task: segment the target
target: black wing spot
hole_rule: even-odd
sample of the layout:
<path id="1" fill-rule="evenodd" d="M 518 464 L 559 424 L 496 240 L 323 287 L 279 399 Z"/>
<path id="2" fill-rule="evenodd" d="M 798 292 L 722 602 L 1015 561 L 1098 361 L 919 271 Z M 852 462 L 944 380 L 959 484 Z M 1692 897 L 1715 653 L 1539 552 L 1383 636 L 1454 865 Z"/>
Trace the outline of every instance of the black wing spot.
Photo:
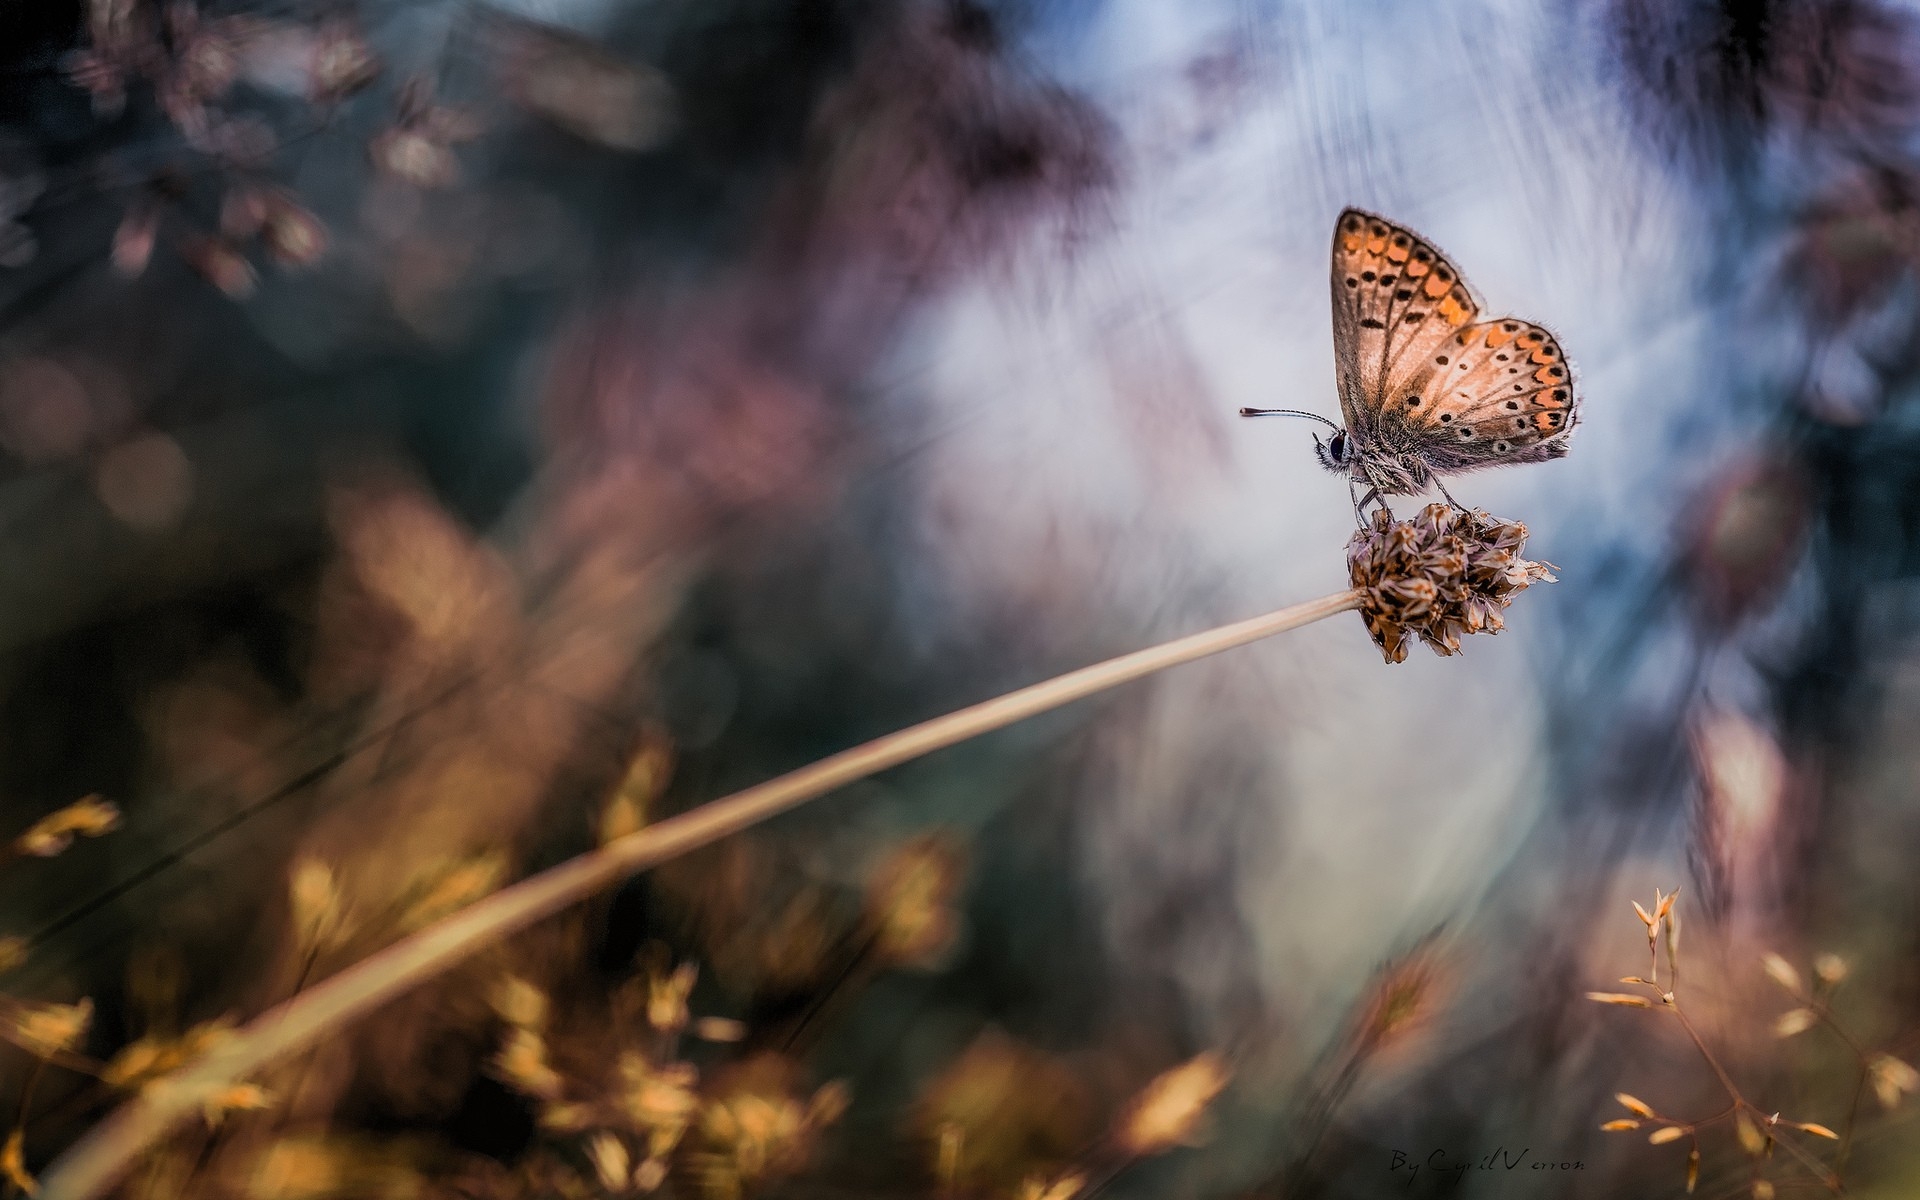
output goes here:
<path id="1" fill-rule="evenodd" d="M 1380 277 L 1380 283 L 1384 286 L 1391 286 L 1396 282 L 1397 276 L 1393 274 L 1385 274 Z"/>
<path id="2" fill-rule="evenodd" d="M 1474 433 L 1471 428 L 1462 426 L 1458 431 L 1460 441 L 1471 441 L 1474 437 Z"/>
<path id="3" fill-rule="evenodd" d="M 1506 402 L 1506 407 L 1510 410 L 1516 410 L 1520 407 L 1517 401 L 1510 400 Z"/>
<path id="4" fill-rule="evenodd" d="M 1410 408 L 1417 408 L 1421 402 L 1419 396 L 1409 395 L 1405 400 L 1405 404 Z"/>
<path id="5" fill-rule="evenodd" d="M 1510 444 L 1503 440 L 1495 442 L 1494 449 L 1498 452 L 1503 453 L 1510 449 Z"/>
<path id="6" fill-rule="evenodd" d="M 1559 367 L 1552 367 L 1547 369 L 1547 375 L 1551 378 L 1558 379 L 1563 377 L 1564 373 L 1563 369 Z"/>
<path id="7" fill-rule="evenodd" d="M 1410 324 L 1417 323 L 1423 320 L 1427 314 L 1420 311 L 1416 311 L 1407 313 L 1404 318 L 1404 322 Z"/>
<path id="8" fill-rule="evenodd" d="M 1367 271 L 1362 273 L 1361 277 L 1365 282 L 1372 283 L 1377 279 L 1376 273 L 1372 271 Z"/>
<path id="9" fill-rule="evenodd" d="M 1395 246 L 1402 247 L 1406 247 L 1409 243 L 1408 238 L 1404 234 L 1400 235 L 1396 235 L 1393 241 Z"/>
<path id="10" fill-rule="evenodd" d="M 1552 394 L 1554 400 L 1562 402 L 1566 401 L 1568 397 L 1568 393 L 1566 389 L 1556 389 Z"/>
<path id="11" fill-rule="evenodd" d="M 1359 322 L 1363 328 L 1376 329 L 1384 329 L 1384 323 L 1378 319 L 1370 318 L 1364 318 Z"/>
<path id="12" fill-rule="evenodd" d="M 1526 417 L 1518 417 L 1514 422 L 1516 429 L 1525 429 L 1529 423 Z"/>
<path id="13" fill-rule="evenodd" d="M 1355 277 L 1349 276 L 1344 283 L 1350 288 L 1354 288 L 1358 286 L 1359 280 Z"/>
<path id="14" fill-rule="evenodd" d="M 1362 221 L 1356 216 L 1348 218 L 1345 224 L 1345 228 L 1350 231 L 1359 231 L 1362 226 Z"/>
<path id="15" fill-rule="evenodd" d="M 1505 353 L 1497 353 L 1495 357 L 1497 361 L 1508 361 L 1509 355 Z"/>
<path id="16" fill-rule="evenodd" d="M 1547 414 L 1548 423 L 1553 426 L 1558 426 L 1564 421 L 1564 414 L 1555 412 Z"/>
<path id="17" fill-rule="evenodd" d="M 1449 361 L 1448 357 L 1444 355 L 1436 356 L 1436 363 L 1439 365 L 1446 365 Z"/>
<path id="18" fill-rule="evenodd" d="M 1449 413 L 1443 413 L 1439 415 L 1438 420 L 1442 423 L 1450 423 L 1453 419 L 1453 414 Z"/>
<path id="19" fill-rule="evenodd" d="M 1518 327 L 1516 323 L 1509 321 L 1502 324 L 1503 331 L 1511 333 L 1515 331 Z"/>
<path id="20" fill-rule="evenodd" d="M 1515 391 L 1524 391 L 1524 384 L 1520 383 L 1515 383 L 1513 387 Z"/>
<path id="21" fill-rule="evenodd" d="M 1413 294 L 1412 290 L 1408 289 L 1401 289 L 1395 292 L 1395 300 L 1403 302 L 1411 299 Z"/>

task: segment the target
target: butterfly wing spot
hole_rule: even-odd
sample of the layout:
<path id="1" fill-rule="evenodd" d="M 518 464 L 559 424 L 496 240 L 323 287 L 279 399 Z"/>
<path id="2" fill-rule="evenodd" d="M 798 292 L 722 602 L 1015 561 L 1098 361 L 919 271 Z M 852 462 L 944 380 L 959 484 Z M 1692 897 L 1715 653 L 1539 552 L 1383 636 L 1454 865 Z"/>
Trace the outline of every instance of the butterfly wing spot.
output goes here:
<path id="1" fill-rule="evenodd" d="M 1384 322 L 1374 318 L 1364 318 L 1358 323 L 1364 328 L 1379 330 L 1385 328 Z"/>
<path id="2" fill-rule="evenodd" d="M 1442 423 L 1449 423 L 1453 421 L 1454 415 L 1449 412 L 1442 412 L 1437 419 Z"/>
<path id="3" fill-rule="evenodd" d="M 1513 400 L 1505 401 L 1505 407 L 1509 410 L 1517 411 L 1520 406 L 1518 402 Z"/>
<path id="4" fill-rule="evenodd" d="M 1448 364 L 1449 360 L 1446 355 L 1436 356 L 1435 362 L 1439 365 L 1443 366 Z"/>
<path id="5" fill-rule="evenodd" d="M 1416 324 L 1424 320 L 1427 315 L 1425 312 L 1416 311 L 1407 313 L 1403 319 L 1405 324 Z"/>
<path id="6" fill-rule="evenodd" d="M 1495 442 L 1494 446 L 1495 452 L 1506 453 L 1511 447 L 1507 441 L 1502 440 Z"/>
<path id="7" fill-rule="evenodd" d="M 1361 280 L 1372 284 L 1378 277 L 1376 273 L 1372 271 L 1366 271 L 1361 274 Z"/>
<path id="8" fill-rule="evenodd" d="M 1350 276 L 1346 278 L 1345 283 L 1348 288 L 1356 288 L 1359 282 L 1358 278 Z"/>

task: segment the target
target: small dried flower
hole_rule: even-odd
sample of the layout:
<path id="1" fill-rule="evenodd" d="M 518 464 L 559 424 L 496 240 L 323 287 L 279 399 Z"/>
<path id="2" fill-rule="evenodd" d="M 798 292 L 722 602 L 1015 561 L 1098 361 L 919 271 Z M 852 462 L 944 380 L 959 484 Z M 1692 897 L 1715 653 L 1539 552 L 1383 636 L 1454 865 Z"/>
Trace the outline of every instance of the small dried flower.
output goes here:
<path id="1" fill-rule="evenodd" d="M 308 66 L 308 89 L 310 98 L 319 104 L 334 104 L 370 83 L 379 73 L 380 61 L 352 23 L 337 19 L 323 23 L 318 29 Z"/>
<path id="2" fill-rule="evenodd" d="M 1586 997 L 1591 1000 L 1602 1003 L 1628 1007 L 1649 1008 L 1653 1007 L 1652 1002 L 1643 997 L 1629 994 L 1602 992 L 1587 992 Z"/>
<path id="3" fill-rule="evenodd" d="M 654 1192 L 665 1182 L 667 1171 L 667 1163 L 663 1158 L 651 1157 L 640 1163 L 634 1170 L 632 1177 L 632 1185 L 636 1191 L 644 1194 Z"/>
<path id="4" fill-rule="evenodd" d="M 1771 1139 L 1761 1132 L 1744 1110 L 1736 1114 L 1735 1124 L 1737 1137 L 1745 1151 L 1750 1155 L 1756 1157 L 1761 1156 L 1767 1149 Z"/>
<path id="5" fill-rule="evenodd" d="M 1677 1140 L 1686 1135 L 1686 1130 L 1679 1126 L 1667 1126 L 1656 1130 L 1649 1136 L 1648 1140 L 1650 1144 L 1658 1145 Z"/>
<path id="6" fill-rule="evenodd" d="M 650 1025 L 661 1032 L 673 1033 L 685 1028 L 689 1019 L 687 1000 L 697 977 L 697 965 L 687 961 L 667 974 L 649 972 L 647 1018 Z"/>
<path id="7" fill-rule="evenodd" d="M 136 200 L 128 208 L 114 234 L 111 251 L 111 260 L 115 270 L 125 277 L 133 278 L 142 274 L 150 261 L 156 240 L 160 215 L 160 207 L 148 200 Z"/>
<path id="8" fill-rule="evenodd" d="M 11 1039 L 37 1057 L 46 1058 L 73 1050 L 90 1028 L 93 1007 L 91 999 L 84 998 L 69 1005 L 54 1004 L 25 1008 L 11 1018 Z"/>
<path id="9" fill-rule="evenodd" d="M 1767 952 L 1761 960 L 1766 973 L 1782 988 L 1796 995 L 1802 994 L 1802 981 L 1796 969 L 1777 953 Z"/>
<path id="10" fill-rule="evenodd" d="M 1209 1051 L 1153 1079 L 1132 1101 L 1116 1127 L 1116 1141 L 1130 1156 L 1144 1156 L 1161 1153 L 1193 1138 L 1209 1105 L 1225 1087 L 1231 1074 L 1220 1056 Z"/>
<path id="11" fill-rule="evenodd" d="M 481 898 L 494 890 L 505 873 L 506 865 L 504 858 L 498 854 L 484 854 L 472 859 L 452 864 L 435 877 L 430 877 L 401 918 L 401 927 L 411 930 L 428 924 Z"/>
<path id="12" fill-rule="evenodd" d="M 594 1124 L 597 1115 L 591 1105 L 574 1102 L 548 1104 L 540 1112 L 538 1123 L 544 1129 L 558 1133 L 580 1132 Z"/>
<path id="13" fill-rule="evenodd" d="M 672 745 L 666 738 L 653 731 L 648 731 L 634 755 L 621 782 L 606 802 L 600 817 L 599 840 L 602 845 L 638 830 L 647 823 L 653 805 L 664 790 L 672 770 Z"/>
<path id="14" fill-rule="evenodd" d="M 1822 984 L 1830 988 L 1842 981 L 1848 973 L 1848 964 L 1840 957 L 1831 953 L 1822 953 L 1814 960 L 1814 973 Z"/>
<path id="15" fill-rule="evenodd" d="M 9 1135 L 0 1151 L 0 1172 L 12 1185 L 29 1196 L 36 1196 L 39 1191 L 38 1182 L 25 1170 L 24 1149 L 24 1129 L 16 1127 Z"/>
<path id="16" fill-rule="evenodd" d="M 327 228 L 314 213 L 285 195 L 274 195 L 268 204 L 260 234 L 269 254 L 283 266 L 294 268 L 309 266 L 323 256 L 328 246 Z"/>
<path id="17" fill-rule="evenodd" d="M 663 1157 L 678 1144 L 700 1102 L 694 1090 L 698 1080 L 697 1070 L 690 1063 L 678 1062 L 656 1067 L 640 1054 L 630 1052 L 621 1056 L 619 1067 L 623 1084 L 618 1103 L 636 1130 L 649 1136 L 649 1157 Z"/>
<path id="18" fill-rule="evenodd" d="M 1839 1140 L 1838 1135 L 1828 1127 L 1815 1123 L 1792 1123 L 1796 1128 L 1813 1135 L 1833 1140 Z"/>
<path id="19" fill-rule="evenodd" d="M 266 1091 L 257 1085 L 249 1083 L 240 1083 L 223 1088 L 205 1100 L 202 1105 L 204 1117 L 209 1126 L 217 1126 L 227 1113 L 234 1111 L 255 1111 L 267 1108 L 272 1101 Z"/>
<path id="20" fill-rule="evenodd" d="M 624 1192 L 629 1185 L 630 1155 L 625 1144 L 612 1134 L 602 1131 L 588 1140 L 587 1153 L 604 1188 L 611 1192 Z"/>
<path id="21" fill-rule="evenodd" d="M 1610 1132 L 1628 1131 L 1640 1129 L 1642 1122 L 1636 1119 L 1615 1119 L 1602 1124 L 1599 1128 L 1603 1131 Z"/>
<path id="22" fill-rule="evenodd" d="M 1478 510 L 1463 514 L 1444 504 L 1431 504 L 1407 522 L 1396 522 L 1385 508 L 1375 510 L 1370 528 L 1356 532 L 1348 547 L 1351 584 L 1364 596 L 1362 612 L 1371 635 L 1389 663 L 1404 662 L 1410 632 L 1443 656 L 1459 653 L 1461 634 L 1496 633 L 1503 628 L 1501 613 L 1516 594 L 1537 581 L 1554 581 L 1551 566 L 1520 557 L 1528 532 L 1522 523 L 1502 521 Z"/>
<path id="23" fill-rule="evenodd" d="M 960 927 L 954 908 L 964 865 L 958 845 L 947 835 L 933 834 L 912 839 L 882 862 L 872 878 L 867 897 L 868 921 L 874 930 L 876 954 L 885 962 L 906 965 L 924 965 L 934 960 L 950 946 Z"/>
<path id="24" fill-rule="evenodd" d="M 41 857 L 55 856 L 67 849 L 75 836 L 98 837 L 115 829 L 121 820 L 118 808 L 95 793 L 51 814 L 34 824 L 16 840 L 15 847 L 22 854 Z"/>
<path id="25" fill-rule="evenodd" d="M 1083 1173 L 1070 1173 L 1051 1180 L 1038 1176 L 1029 1176 L 1022 1182 L 1018 1200 L 1073 1200 L 1086 1188 L 1087 1178 Z"/>
<path id="26" fill-rule="evenodd" d="M 1890 1055 L 1882 1054 L 1873 1059 L 1869 1066 L 1869 1075 L 1877 1097 L 1885 1108 L 1892 1109 L 1898 1105 L 1903 1094 L 1920 1093 L 1920 1073 L 1907 1063 Z"/>
<path id="27" fill-rule="evenodd" d="M 746 1025 L 739 1021 L 726 1018 L 708 1016 L 700 1018 L 694 1022 L 692 1029 L 693 1035 L 702 1040 L 719 1043 L 732 1043 L 742 1041 L 748 1033 Z"/>
<path id="28" fill-rule="evenodd" d="M 294 937 L 304 949 L 317 950 L 332 944 L 343 931 L 341 895 L 333 872 L 327 863 L 309 858 L 296 862 L 289 880 L 289 898 Z"/>
<path id="29" fill-rule="evenodd" d="M 1638 1116 L 1651 1119 L 1657 1115 L 1653 1108 L 1630 1094 L 1622 1092 L 1616 1094 L 1616 1099 L 1621 1105 Z"/>
<path id="30" fill-rule="evenodd" d="M 1802 1007 L 1791 1010 L 1781 1015 L 1774 1024 L 1773 1029 L 1774 1036 L 1781 1039 L 1793 1037 L 1812 1027 L 1817 1021 L 1817 1014 L 1811 1009 Z"/>
<path id="31" fill-rule="evenodd" d="M 1636 901 L 1631 901 L 1632 906 L 1637 914 L 1649 931 L 1650 936 L 1654 929 L 1657 919 L 1652 915 Z"/>
<path id="32" fill-rule="evenodd" d="M 549 1005 L 547 995 L 533 984 L 517 976 L 507 976 L 497 983 L 491 995 L 492 1006 L 501 1019 L 514 1026 L 537 1031 L 545 1027 Z"/>
<path id="33" fill-rule="evenodd" d="M 1690 1150 L 1687 1164 L 1685 1190 L 1687 1194 L 1693 1194 L 1697 1187 L 1701 1155 L 1697 1146 Z"/>
<path id="34" fill-rule="evenodd" d="M 547 1061 L 545 1039 L 536 1031 L 524 1028 L 513 1028 L 491 1064 L 496 1074 L 505 1081 L 525 1094 L 547 1100 L 557 1099 L 565 1082 Z"/>
<path id="35" fill-rule="evenodd" d="M 1751 1189 L 1752 1200 L 1773 1200 L 1776 1194 L 1774 1186 L 1770 1181 L 1764 1179 L 1754 1180 Z"/>
<path id="36" fill-rule="evenodd" d="M 251 295 L 257 284 L 257 275 L 245 256 L 233 245 L 221 239 L 198 237 L 185 242 L 182 253 L 189 265 L 205 279 L 231 298 L 241 299 Z"/>

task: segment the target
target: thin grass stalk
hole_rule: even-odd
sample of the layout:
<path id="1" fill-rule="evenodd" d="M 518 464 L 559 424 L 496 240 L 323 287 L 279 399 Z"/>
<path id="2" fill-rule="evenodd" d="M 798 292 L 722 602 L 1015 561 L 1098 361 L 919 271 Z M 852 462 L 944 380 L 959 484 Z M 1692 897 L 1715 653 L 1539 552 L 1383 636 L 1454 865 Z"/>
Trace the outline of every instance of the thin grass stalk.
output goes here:
<path id="1" fill-rule="evenodd" d="M 265 1012 L 199 1061 L 153 1084 L 89 1131 L 51 1166 L 41 1180 L 41 1200 L 93 1200 L 111 1190 L 147 1148 L 200 1111 L 205 1098 L 355 1021 L 480 950 L 629 876 L 736 833 L 821 795 L 894 766 L 1168 668 L 1226 651 L 1360 607 L 1364 599 L 1358 591 L 1344 591 L 1108 660 L 895 732 L 647 827 L 521 881 L 394 943 Z"/>

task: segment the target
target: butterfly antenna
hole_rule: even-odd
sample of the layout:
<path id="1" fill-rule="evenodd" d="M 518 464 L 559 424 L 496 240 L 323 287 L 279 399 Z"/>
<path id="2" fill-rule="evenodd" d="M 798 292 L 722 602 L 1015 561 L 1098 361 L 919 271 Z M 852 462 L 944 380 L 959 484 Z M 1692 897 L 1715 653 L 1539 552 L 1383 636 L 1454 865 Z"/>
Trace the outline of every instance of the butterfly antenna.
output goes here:
<path id="1" fill-rule="evenodd" d="M 1270 415 L 1279 415 L 1305 418 L 1318 421 L 1336 430 L 1343 428 L 1339 424 L 1319 414 L 1299 410 L 1285 409 L 1262 409 L 1243 407 L 1239 411 L 1243 417 Z"/>

